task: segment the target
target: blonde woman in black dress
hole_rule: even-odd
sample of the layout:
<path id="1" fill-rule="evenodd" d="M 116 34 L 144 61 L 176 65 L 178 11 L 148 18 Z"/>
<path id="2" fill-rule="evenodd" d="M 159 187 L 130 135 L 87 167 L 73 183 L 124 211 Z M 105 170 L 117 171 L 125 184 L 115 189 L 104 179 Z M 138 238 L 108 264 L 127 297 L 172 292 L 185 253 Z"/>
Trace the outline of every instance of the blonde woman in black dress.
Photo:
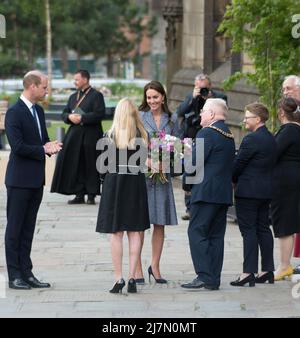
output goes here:
<path id="1" fill-rule="evenodd" d="M 111 128 L 108 132 L 105 141 L 108 142 L 110 151 L 108 151 L 105 161 L 99 161 L 98 168 L 101 174 L 108 170 L 110 171 L 105 174 L 101 199 L 99 208 L 96 231 L 102 233 L 111 233 L 111 253 L 116 283 L 110 291 L 112 293 L 121 293 L 125 283 L 123 276 L 122 264 L 123 250 L 123 236 L 125 231 L 127 232 L 129 247 L 129 278 L 127 291 L 131 293 L 137 292 L 135 278 L 136 269 L 141 250 L 141 241 L 140 232 L 144 231 L 150 227 L 146 183 L 142 167 L 146 160 L 147 156 L 147 144 L 148 140 L 147 133 L 142 124 L 137 108 L 131 100 L 125 98 L 120 101 L 117 106 L 115 111 L 113 123 Z M 138 157 L 142 152 L 145 156 L 139 160 Z M 100 157 L 106 153 L 103 151 Z M 136 159 L 138 160 L 135 162 L 131 160 Z"/>

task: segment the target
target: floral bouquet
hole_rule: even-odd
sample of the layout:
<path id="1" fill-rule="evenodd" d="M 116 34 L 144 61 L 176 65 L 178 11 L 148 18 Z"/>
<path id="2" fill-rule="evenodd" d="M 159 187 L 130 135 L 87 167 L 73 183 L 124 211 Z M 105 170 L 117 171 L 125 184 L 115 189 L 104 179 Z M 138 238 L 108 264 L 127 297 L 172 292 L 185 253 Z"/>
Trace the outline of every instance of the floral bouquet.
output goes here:
<path id="1" fill-rule="evenodd" d="M 164 184 L 168 182 L 167 176 L 166 174 L 173 172 L 175 168 L 177 173 L 181 174 L 183 161 L 185 155 L 191 155 L 192 144 L 191 139 L 187 139 L 181 140 L 174 136 L 167 134 L 164 131 L 153 133 L 148 149 L 149 153 L 148 159 L 149 158 L 148 164 L 149 170 L 146 176 L 150 178 L 155 182 L 158 182 Z"/>

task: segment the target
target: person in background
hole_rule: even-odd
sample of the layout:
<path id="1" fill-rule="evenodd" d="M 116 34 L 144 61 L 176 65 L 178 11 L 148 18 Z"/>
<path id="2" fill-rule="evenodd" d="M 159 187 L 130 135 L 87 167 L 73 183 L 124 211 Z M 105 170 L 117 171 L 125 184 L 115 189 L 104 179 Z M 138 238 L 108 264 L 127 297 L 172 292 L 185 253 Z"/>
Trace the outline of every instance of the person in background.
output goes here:
<path id="1" fill-rule="evenodd" d="M 74 76 L 74 81 L 77 91 L 70 96 L 68 103 L 62 114 L 63 121 L 70 126 L 64 139 L 64 146 L 57 159 L 56 165 L 51 188 L 51 192 L 69 195 L 76 194 L 75 198 L 68 201 L 68 204 L 81 204 L 85 203 L 85 195 L 88 195 L 86 203 L 91 205 L 95 204 L 95 196 L 100 194 L 100 181 L 96 166 L 97 153 L 96 146 L 97 141 L 103 136 L 103 132 L 101 122 L 105 115 L 105 107 L 103 95 L 90 85 L 90 75 L 88 71 L 84 70 L 78 70 Z"/>
<path id="2" fill-rule="evenodd" d="M 282 85 L 282 92 L 284 97 L 289 97 L 294 98 L 297 102 L 298 105 L 300 105 L 300 77 L 295 75 L 290 75 L 285 78 L 285 79 Z M 295 234 L 294 256 L 300 258 L 300 234 Z M 300 274 L 300 264 L 294 268 L 293 273 L 296 274 Z"/>
<path id="3" fill-rule="evenodd" d="M 227 96 L 223 93 L 212 89 L 211 81 L 208 75 L 202 73 L 197 75 L 196 75 L 195 79 L 193 92 L 188 94 L 185 99 L 178 107 L 176 111 L 178 118 L 182 120 L 182 123 L 184 127 L 184 137 L 195 139 L 197 133 L 201 128 L 199 114 L 205 103 L 206 99 L 211 98 L 222 98 L 227 104 Z M 190 220 L 190 199 L 191 193 L 186 190 L 184 198 L 186 209 L 186 214 L 182 216 L 182 220 Z"/>
<path id="4" fill-rule="evenodd" d="M 280 262 L 275 272 L 275 280 L 281 280 L 293 274 L 293 269 L 290 262 L 294 246 L 295 234 L 300 233 L 300 212 L 299 212 L 300 198 L 300 107 L 297 101 L 290 97 L 280 99 L 278 112 L 278 116 L 281 126 L 275 137 L 277 145 L 277 160 L 274 172 L 274 192 L 271 204 L 271 214 L 274 233 L 276 238 L 279 238 L 280 258 Z"/>
<path id="5" fill-rule="evenodd" d="M 274 137 L 268 130 L 265 124 L 269 117 L 268 109 L 261 103 L 256 102 L 246 106 L 244 121 L 245 127 L 250 133 L 243 138 L 237 155 L 234 163 L 233 176 L 233 182 L 235 189 L 235 202 L 237 219 L 240 231 L 243 238 L 243 254 L 244 258 L 243 267 L 243 272 L 238 279 L 229 283 L 233 286 L 243 286 L 247 284 L 254 287 L 256 283 L 263 283 L 267 281 L 273 284 L 274 282 L 273 236 L 270 229 L 269 218 L 269 206 L 272 196 L 272 180 L 273 170 L 276 159 L 276 143 Z M 261 256 L 261 272 L 255 278 L 255 275 L 258 271 L 258 256 L 260 250 Z"/>

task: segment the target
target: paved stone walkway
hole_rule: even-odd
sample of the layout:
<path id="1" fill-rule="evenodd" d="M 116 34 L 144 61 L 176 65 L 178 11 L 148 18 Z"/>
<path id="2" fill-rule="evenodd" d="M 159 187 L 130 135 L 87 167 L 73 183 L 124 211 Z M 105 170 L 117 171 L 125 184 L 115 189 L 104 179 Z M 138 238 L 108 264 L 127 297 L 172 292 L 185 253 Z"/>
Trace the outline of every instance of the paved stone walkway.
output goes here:
<path id="1" fill-rule="evenodd" d="M 290 281 L 284 281 L 271 285 L 258 285 L 254 288 L 245 287 L 241 288 L 230 287 L 229 282 L 236 278 L 242 267 L 242 241 L 237 225 L 228 222 L 225 243 L 225 256 L 221 289 L 217 291 L 200 290 L 196 291 L 186 291 L 180 287 L 180 283 L 194 279 L 194 274 L 190 256 L 187 235 L 187 222 L 181 221 L 179 226 L 167 227 L 165 245 L 161 265 L 162 276 L 169 280 L 169 285 L 156 285 L 148 282 L 145 286 L 139 287 L 138 294 L 129 294 L 125 291 L 122 295 L 113 295 L 108 292 L 113 283 L 113 279 L 108 236 L 95 233 L 95 228 L 99 199 L 96 206 L 85 205 L 71 206 L 66 204 L 68 197 L 49 193 L 49 187 L 46 187 L 43 201 L 39 212 L 32 253 L 35 274 L 40 278 L 51 283 L 53 288 L 44 290 L 17 291 L 5 288 L 6 298 L 2 298 L 0 280 L 0 317 L 127 317 L 131 318 L 148 317 L 170 318 L 183 317 L 201 318 L 212 317 L 300 317 L 300 298 L 296 299 L 292 297 L 292 288 L 296 285 Z M 3 184 L 4 156 L 0 154 L 0 235 L 0 273 L 6 277 L 4 247 L 6 192 Z M 143 264 L 145 273 L 150 261 L 151 232 L 147 230 L 143 255 Z M 175 187 L 175 194 L 178 216 L 184 214 L 183 194 L 179 187 Z M 128 260 L 127 239 L 124 247 L 125 279 L 127 276 Z M 274 254 L 278 258 L 278 248 Z M 300 295 L 300 289 L 295 294 Z"/>

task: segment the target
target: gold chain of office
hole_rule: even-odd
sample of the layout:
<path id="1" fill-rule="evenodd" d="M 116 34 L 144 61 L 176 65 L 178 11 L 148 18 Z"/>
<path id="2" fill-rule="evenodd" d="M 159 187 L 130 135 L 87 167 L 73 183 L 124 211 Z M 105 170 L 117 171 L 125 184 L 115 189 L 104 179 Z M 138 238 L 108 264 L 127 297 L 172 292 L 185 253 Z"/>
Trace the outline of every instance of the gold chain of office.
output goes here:
<path id="1" fill-rule="evenodd" d="M 234 139 L 234 137 L 232 133 L 228 133 L 221 129 L 217 127 L 213 126 L 209 126 L 207 127 L 215 130 L 222 134 L 224 136 L 228 138 Z"/>

